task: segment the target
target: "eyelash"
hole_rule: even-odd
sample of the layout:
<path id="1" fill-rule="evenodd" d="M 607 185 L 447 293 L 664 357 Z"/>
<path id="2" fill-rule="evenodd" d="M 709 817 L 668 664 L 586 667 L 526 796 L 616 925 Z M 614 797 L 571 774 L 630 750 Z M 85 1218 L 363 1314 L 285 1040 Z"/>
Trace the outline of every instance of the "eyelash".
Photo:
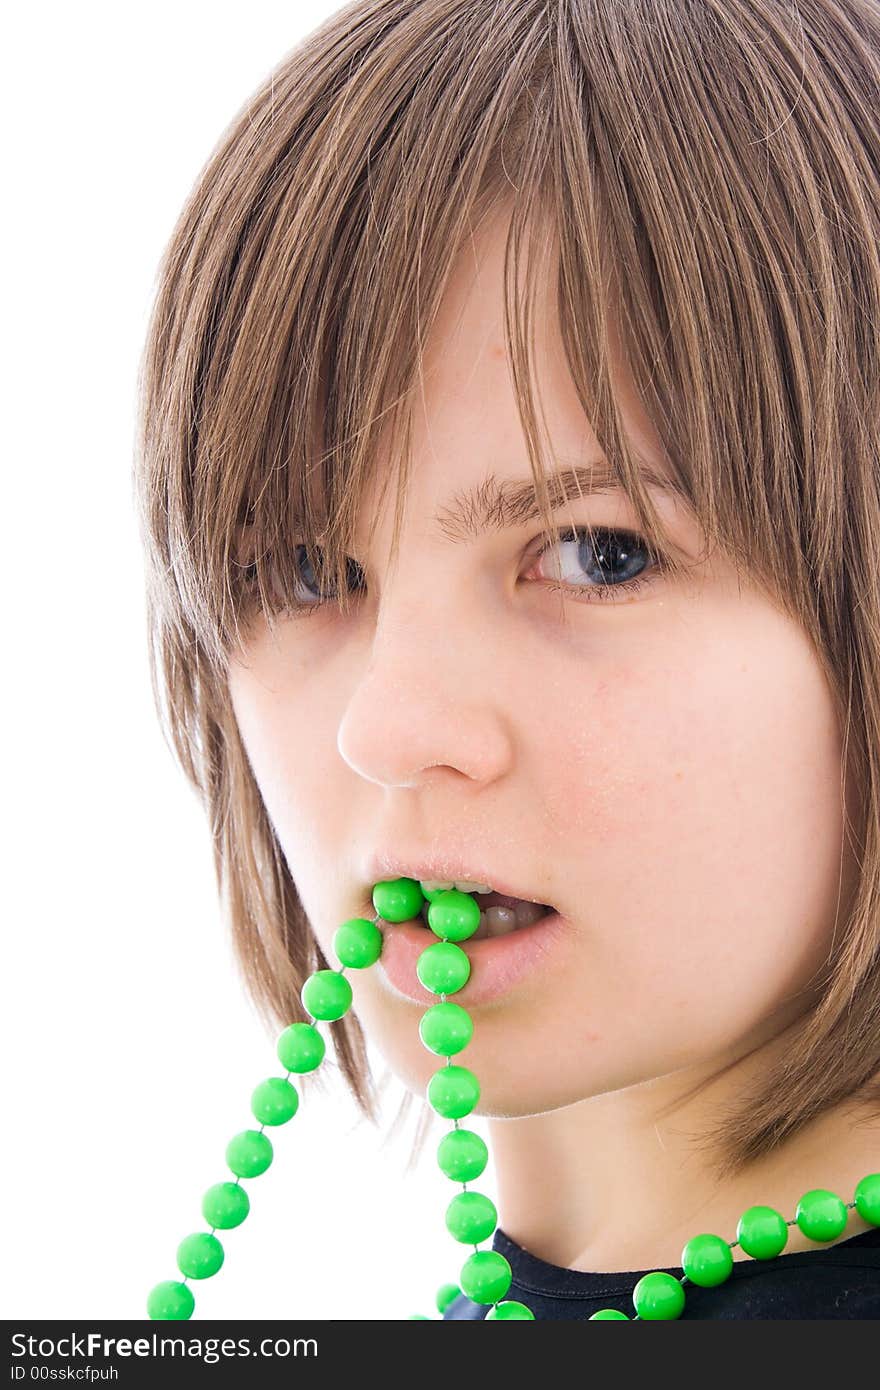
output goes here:
<path id="1" fill-rule="evenodd" d="M 647 578 L 642 574 L 617 584 L 604 582 L 596 585 L 574 585 L 564 581 L 540 580 L 545 587 L 554 592 L 562 591 L 578 602 L 619 602 L 618 595 L 630 597 L 651 584 L 666 567 L 663 555 L 650 549 L 647 542 L 637 533 L 620 528 L 601 526 L 597 527 L 576 527 L 560 533 L 558 537 L 546 536 L 546 543 L 533 556 L 530 568 L 534 568 L 550 550 L 557 546 L 581 542 L 593 537 L 593 560 L 600 542 L 606 544 L 609 538 L 624 539 L 625 549 L 642 548 L 648 555 Z M 284 611 L 292 612 L 295 617 L 308 616 L 334 603 L 333 597 L 309 602 L 295 602 L 285 606 Z M 255 587 L 256 568 L 251 564 L 246 567 L 246 582 L 249 587 Z"/>

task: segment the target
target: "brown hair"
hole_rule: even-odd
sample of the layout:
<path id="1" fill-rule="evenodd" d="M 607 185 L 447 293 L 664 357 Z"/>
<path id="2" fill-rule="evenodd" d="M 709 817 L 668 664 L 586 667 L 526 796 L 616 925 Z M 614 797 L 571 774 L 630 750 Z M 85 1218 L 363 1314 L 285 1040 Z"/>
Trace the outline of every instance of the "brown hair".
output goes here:
<path id="1" fill-rule="evenodd" d="M 860 882 L 799 1041 L 718 1126 L 719 1175 L 735 1173 L 847 1096 L 880 1102 L 880 1012 L 880 446 L 880 12 L 874 0 L 358 0 L 335 13 L 285 57 L 233 119 L 199 175 L 161 261 L 141 372 L 135 488 L 146 560 L 151 675 L 159 719 L 210 820 L 218 885 L 247 989 L 273 1027 L 306 1018 L 299 991 L 311 970 L 330 966 L 314 938 L 240 741 L 225 682 L 229 653 L 243 653 L 249 617 L 290 602 L 303 554 L 333 577 L 345 606 L 346 569 L 360 498 L 381 457 L 400 460 L 393 545 L 396 550 L 409 458 L 408 407 L 420 385 L 421 349 L 458 250 L 486 216 L 509 202 L 505 331 L 532 472 L 543 490 L 544 460 L 533 408 L 528 331 L 534 248 L 556 250 L 558 312 L 568 363 L 585 412 L 649 539 L 664 551 L 663 526 L 641 479 L 612 388 L 608 348 L 615 323 L 631 377 L 665 448 L 677 487 L 708 539 L 763 585 L 812 638 L 840 712 L 845 758 L 860 786 L 859 824 L 846 823 Z M 332 1028 L 338 1063 L 364 1116 L 378 1118 L 363 1033 L 352 1013 Z M 556 535 L 547 493 L 541 490 L 546 530 Z M 425 1104 L 417 1148 L 433 1115 Z M 523 246 L 527 297 L 519 298 Z"/>

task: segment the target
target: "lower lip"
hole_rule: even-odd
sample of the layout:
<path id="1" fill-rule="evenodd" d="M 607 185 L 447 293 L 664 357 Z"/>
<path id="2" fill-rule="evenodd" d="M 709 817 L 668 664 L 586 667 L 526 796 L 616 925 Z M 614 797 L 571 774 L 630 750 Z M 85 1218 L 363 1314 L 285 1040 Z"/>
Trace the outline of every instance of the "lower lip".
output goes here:
<path id="1" fill-rule="evenodd" d="M 552 913 L 527 926 L 497 937 L 456 942 L 469 958 L 471 968 L 468 980 L 462 988 L 447 996 L 463 1006 L 481 1003 L 503 994 L 524 978 L 534 979 L 536 973 L 551 963 L 558 963 L 564 941 L 569 939 L 566 922 L 559 913 Z M 381 970 L 398 992 L 408 998 L 425 1005 L 437 1003 L 439 996 L 423 987 L 416 974 L 416 964 L 422 952 L 440 939 L 426 925 L 415 925 L 414 921 L 382 925 L 383 947 L 378 963 Z"/>

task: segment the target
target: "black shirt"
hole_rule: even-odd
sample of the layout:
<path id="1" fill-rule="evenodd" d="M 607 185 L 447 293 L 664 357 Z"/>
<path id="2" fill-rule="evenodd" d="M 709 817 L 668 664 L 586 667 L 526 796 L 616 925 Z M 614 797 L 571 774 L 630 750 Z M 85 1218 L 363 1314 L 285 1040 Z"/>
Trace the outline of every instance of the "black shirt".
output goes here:
<path id="1" fill-rule="evenodd" d="M 735 1260 L 729 1279 L 711 1289 L 684 1283 L 685 1306 L 680 1319 L 880 1319 L 880 1226 L 829 1246 L 786 1254 L 767 1260 Z M 505 1298 L 522 1301 L 539 1320 L 587 1320 L 595 1312 L 608 1307 L 635 1317 L 632 1290 L 646 1271 L 595 1273 L 558 1267 L 526 1251 L 497 1226 L 491 1247 L 505 1256 L 512 1269 L 512 1283 Z M 461 1293 L 447 1306 L 443 1319 L 483 1320 L 491 1305 L 477 1304 Z M 681 1265 L 665 1268 L 668 1273 L 681 1278 Z"/>

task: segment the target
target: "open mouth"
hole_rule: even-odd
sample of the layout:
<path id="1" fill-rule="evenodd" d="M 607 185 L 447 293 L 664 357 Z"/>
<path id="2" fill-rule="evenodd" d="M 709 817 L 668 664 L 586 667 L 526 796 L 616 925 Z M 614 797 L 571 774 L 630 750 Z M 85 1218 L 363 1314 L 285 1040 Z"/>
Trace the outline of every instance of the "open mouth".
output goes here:
<path id="1" fill-rule="evenodd" d="M 553 915 L 556 909 L 548 905 L 520 899 L 494 892 L 476 893 L 471 894 L 480 907 L 480 925 L 468 940 L 477 940 L 506 935 L 520 928 L 532 925 L 543 917 Z M 430 904 L 427 900 L 423 905 L 420 916 L 428 927 L 428 911 Z"/>

